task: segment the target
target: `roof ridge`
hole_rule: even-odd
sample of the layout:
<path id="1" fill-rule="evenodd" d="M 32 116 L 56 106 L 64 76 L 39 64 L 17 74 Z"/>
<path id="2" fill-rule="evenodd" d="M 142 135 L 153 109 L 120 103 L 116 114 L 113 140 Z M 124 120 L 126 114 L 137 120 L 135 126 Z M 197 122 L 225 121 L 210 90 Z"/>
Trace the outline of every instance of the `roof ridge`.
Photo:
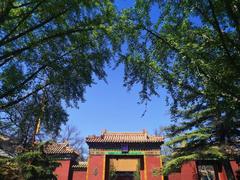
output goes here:
<path id="1" fill-rule="evenodd" d="M 54 142 L 52 142 L 45 147 L 45 152 L 48 154 L 61 154 L 68 153 L 66 154 L 70 153 L 70 154 L 74 153 L 78 155 L 80 154 L 74 149 L 75 148 L 71 146 L 70 147 L 69 142 L 65 141 L 60 143 Z"/>
<path id="2" fill-rule="evenodd" d="M 141 143 L 147 142 L 145 143 L 162 143 L 164 139 L 160 136 L 149 135 L 146 130 L 142 132 L 109 132 L 105 131 L 99 136 L 89 136 L 86 138 L 86 142 L 88 143 L 95 142 L 116 142 L 120 143 L 121 142 L 138 143 L 142 142 Z"/>
<path id="3" fill-rule="evenodd" d="M 107 132 L 104 134 L 144 134 L 144 132 Z"/>

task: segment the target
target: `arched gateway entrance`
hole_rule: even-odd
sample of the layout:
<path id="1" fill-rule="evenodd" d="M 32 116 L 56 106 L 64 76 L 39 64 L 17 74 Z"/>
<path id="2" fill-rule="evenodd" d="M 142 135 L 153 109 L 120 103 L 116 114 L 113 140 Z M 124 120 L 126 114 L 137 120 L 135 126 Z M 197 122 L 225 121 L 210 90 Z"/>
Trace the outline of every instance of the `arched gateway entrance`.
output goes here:
<path id="1" fill-rule="evenodd" d="M 86 141 L 89 146 L 89 155 L 87 176 L 87 180 L 162 180 L 162 163 L 160 155 L 160 147 L 163 142 L 163 138 L 158 136 L 150 136 L 146 131 L 134 133 L 123 133 L 109 132 L 105 131 L 99 136 L 91 136 L 87 137 Z"/>

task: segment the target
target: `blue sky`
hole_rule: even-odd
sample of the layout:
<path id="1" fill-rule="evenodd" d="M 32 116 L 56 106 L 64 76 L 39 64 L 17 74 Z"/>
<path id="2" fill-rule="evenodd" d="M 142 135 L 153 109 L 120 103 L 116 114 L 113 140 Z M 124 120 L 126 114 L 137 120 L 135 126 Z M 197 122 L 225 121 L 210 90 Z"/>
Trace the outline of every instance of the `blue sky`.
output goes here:
<path id="1" fill-rule="evenodd" d="M 97 84 L 87 89 L 85 96 L 86 102 L 79 104 L 79 109 L 73 108 L 66 108 L 69 115 L 69 121 L 68 123 L 76 127 L 80 131 L 82 136 L 87 137 L 85 136 L 96 134 L 96 135 L 100 134 L 102 130 L 106 129 L 110 131 L 123 132 L 134 132 L 141 131 L 145 128 L 149 133 L 153 134 L 155 129 L 161 126 L 167 126 L 170 122 L 170 118 L 169 107 L 167 107 L 165 102 L 166 92 L 164 89 L 159 89 L 160 97 L 152 97 L 152 100 L 148 103 L 147 110 L 144 117 L 141 117 L 146 108 L 144 104 L 139 104 L 139 98 L 138 93 L 140 89 L 140 86 L 135 86 L 130 92 L 123 86 L 123 66 L 121 66 L 115 70 L 107 69 L 107 84 L 103 81 L 96 80 Z"/>
<path id="2" fill-rule="evenodd" d="M 87 89 L 85 96 L 86 102 L 79 104 L 79 109 L 73 108 L 66 108 L 69 115 L 69 120 L 68 124 L 75 126 L 80 131 L 82 136 L 87 137 L 85 136 L 96 134 L 96 135 L 100 134 L 102 130 L 106 129 L 110 131 L 123 132 L 136 132 L 145 129 L 150 133 L 153 134 L 155 129 L 159 128 L 161 126 L 169 125 L 170 119 L 169 107 L 166 106 L 165 99 L 167 94 L 164 89 L 159 89 L 160 97 L 152 97 L 152 101 L 148 102 L 147 110 L 144 117 L 141 117 L 146 108 L 144 104 L 139 104 L 139 97 L 138 93 L 140 89 L 140 86 L 136 86 L 129 92 L 123 85 L 123 65 L 114 70 L 110 68 L 107 69 L 107 84 L 103 81 L 96 80 L 97 84 Z M 120 1 L 116 1 L 116 5 L 119 10 L 133 6 L 135 1 Z M 158 16 L 158 12 L 156 8 L 151 11 L 152 21 L 156 21 Z"/>

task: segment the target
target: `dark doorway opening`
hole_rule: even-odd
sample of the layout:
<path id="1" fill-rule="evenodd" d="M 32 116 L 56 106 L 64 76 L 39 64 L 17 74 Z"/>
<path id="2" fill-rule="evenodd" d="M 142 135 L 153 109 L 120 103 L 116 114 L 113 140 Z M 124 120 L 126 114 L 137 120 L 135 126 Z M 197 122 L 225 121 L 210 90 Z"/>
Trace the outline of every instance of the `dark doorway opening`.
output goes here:
<path id="1" fill-rule="evenodd" d="M 134 172 L 116 172 L 116 180 L 134 180 Z"/>

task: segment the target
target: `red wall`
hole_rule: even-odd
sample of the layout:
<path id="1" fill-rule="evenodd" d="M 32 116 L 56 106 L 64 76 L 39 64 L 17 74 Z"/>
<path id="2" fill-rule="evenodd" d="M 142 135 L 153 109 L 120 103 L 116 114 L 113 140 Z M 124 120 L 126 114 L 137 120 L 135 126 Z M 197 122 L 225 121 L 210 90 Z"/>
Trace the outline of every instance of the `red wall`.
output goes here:
<path id="1" fill-rule="evenodd" d="M 68 180 L 70 167 L 70 160 L 58 160 L 59 163 L 61 163 L 61 165 L 55 169 L 54 174 L 58 175 L 57 176 L 57 179 L 60 180 Z"/>
<path id="2" fill-rule="evenodd" d="M 188 162 L 183 164 L 181 168 L 181 179 L 184 180 L 195 180 L 195 179 L 197 180 L 197 169 L 196 162 L 194 161 L 190 161 Z"/>
<path id="3" fill-rule="evenodd" d="M 168 175 L 168 180 L 181 180 L 181 173 L 180 172 L 176 172 L 174 173 L 170 173 L 172 174 Z"/>
<path id="4" fill-rule="evenodd" d="M 101 180 L 103 179 L 104 165 L 104 155 L 90 155 L 88 165 L 87 180 Z"/>
<path id="5" fill-rule="evenodd" d="M 172 173 L 168 176 L 168 179 L 171 180 L 197 180 L 197 169 L 195 161 L 191 161 L 184 163 L 181 168 L 181 171 L 180 172 Z"/>
<path id="6" fill-rule="evenodd" d="M 194 161 L 191 161 L 184 163 L 181 168 L 181 171 L 179 172 L 169 174 L 168 177 L 169 180 L 197 180 L 198 176 L 197 175 L 197 169 L 196 162 Z M 218 173 L 218 176 L 220 180 L 228 180 L 226 172 L 224 166 L 222 165 L 221 169 Z M 231 166 L 235 176 L 236 178 L 236 174 L 235 171 L 237 170 L 238 166 L 236 163 L 236 161 L 230 161 Z"/>
<path id="7" fill-rule="evenodd" d="M 83 169 L 79 170 L 75 170 L 73 171 L 73 175 L 72 180 L 86 180 L 86 177 L 87 169 Z"/>
<path id="8" fill-rule="evenodd" d="M 75 180 L 101 180 L 103 179 L 104 167 L 104 155 L 97 155 L 93 156 L 90 156 L 89 159 L 88 171 L 85 170 L 87 169 L 74 170 L 72 175 L 72 179 Z M 169 180 L 196 180 L 197 178 L 197 171 L 196 162 L 194 161 L 191 161 L 184 163 L 181 168 L 181 172 L 171 173 L 168 177 Z M 161 164 L 160 157 L 156 156 L 146 156 L 146 164 L 144 168 L 146 168 L 145 171 L 146 169 L 147 180 L 161 180 L 161 176 L 154 176 L 153 174 L 153 170 L 155 169 L 159 169 L 161 168 Z M 70 168 L 70 160 L 58 160 L 61 164 L 54 172 L 57 176 L 57 180 L 68 180 L 69 176 Z M 223 180 L 227 180 L 226 173 L 224 167 L 222 167 L 222 171 L 218 173 L 219 177 L 219 179 Z M 238 164 L 234 161 L 230 161 L 230 164 L 234 173 L 235 177 L 236 177 L 236 171 L 238 168 Z M 142 180 L 144 180 L 145 172 L 142 170 L 140 171 Z"/>
<path id="9" fill-rule="evenodd" d="M 218 171 L 218 176 L 220 180 L 228 180 L 226 170 L 225 172 L 225 168 L 224 165 L 221 165 L 221 168 L 219 172 Z"/>
<path id="10" fill-rule="evenodd" d="M 145 166 L 147 173 L 147 180 L 161 180 L 162 175 L 161 177 L 161 175 L 155 176 L 153 174 L 154 169 L 158 169 L 159 170 L 161 168 L 160 161 L 161 163 L 160 158 L 159 156 L 146 156 L 146 168 Z"/>
<path id="11" fill-rule="evenodd" d="M 238 163 L 237 165 L 236 161 L 230 161 L 230 164 L 232 168 L 235 178 L 237 179 L 236 169 L 237 171 L 238 169 Z"/>

